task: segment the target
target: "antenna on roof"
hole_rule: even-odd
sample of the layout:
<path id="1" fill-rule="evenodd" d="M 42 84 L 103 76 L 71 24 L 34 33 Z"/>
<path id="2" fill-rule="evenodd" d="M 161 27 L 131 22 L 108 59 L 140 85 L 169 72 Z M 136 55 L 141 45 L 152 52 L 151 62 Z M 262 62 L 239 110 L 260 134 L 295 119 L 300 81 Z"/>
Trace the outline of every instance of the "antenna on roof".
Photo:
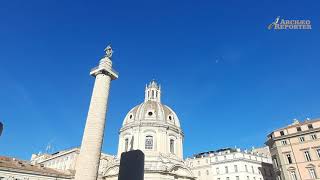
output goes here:
<path id="1" fill-rule="evenodd" d="M 48 153 L 50 152 L 51 148 L 51 143 L 49 142 L 46 147 L 45 152 Z"/>
<path id="2" fill-rule="evenodd" d="M 47 144 L 46 148 L 45 149 L 45 153 L 49 154 L 54 152 L 54 146 L 53 145 L 54 139 L 51 139 Z"/>

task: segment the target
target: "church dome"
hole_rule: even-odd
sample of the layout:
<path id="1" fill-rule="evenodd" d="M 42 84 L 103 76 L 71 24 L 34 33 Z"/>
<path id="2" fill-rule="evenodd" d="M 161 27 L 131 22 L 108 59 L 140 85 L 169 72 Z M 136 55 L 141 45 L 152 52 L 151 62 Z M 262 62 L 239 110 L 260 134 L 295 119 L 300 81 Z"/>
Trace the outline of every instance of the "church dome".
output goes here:
<path id="1" fill-rule="evenodd" d="M 123 127 L 133 124 L 137 123 L 146 122 L 150 122 L 155 124 L 159 124 L 175 126 L 175 127 L 180 128 L 180 123 L 178 118 L 175 112 L 169 107 L 161 103 L 160 98 L 161 100 L 161 88 L 155 81 L 151 81 L 146 87 L 145 92 L 145 101 L 142 103 L 136 106 L 129 111 L 124 119 L 123 123 Z"/>
<path id="2" fill-rule="evenodd" d="M 129 111 L 124 119 L 123 124 L 119 132 L 119 137 L 118 156 L 120 157 L 122 152 L 125 152 L 130 150 L 139 149 L 145 153 L 145 160 L 148 161 L 154 158 L 162 158 L 163 155 L 181 160 L 183 157 L 183 141 L 184 135 L 182 129 L 181 129 L 179 120 L 175 112 L 167 106 L 161 103 L 161 88 L 155 81 L 151 81 L 145 88 L 145 101 L 136 106 Z"/>
<path id="3" fill-rule="evenodd" d="M 117 159 L 120 159 L 122 153 L 134 150 L 140 150 L 145 154 L 144 163 L 144 180 L 165 179 L 193 180 L 194 176 L 183 160 L 183 144 L 184 134 L 180 126 L 180 122 L 175 112 L 167 106 L 161 103 L 161 87 L 154 81 L 152 81 L 146 85 L 144 102 L 136 106 L 129 111 L 125 117 L 121 128 L 119 131 L 119 138 Z M 114 177 L 118 170 L 119 164 L 117 164 L 106 171 L 105 176 Z"/>

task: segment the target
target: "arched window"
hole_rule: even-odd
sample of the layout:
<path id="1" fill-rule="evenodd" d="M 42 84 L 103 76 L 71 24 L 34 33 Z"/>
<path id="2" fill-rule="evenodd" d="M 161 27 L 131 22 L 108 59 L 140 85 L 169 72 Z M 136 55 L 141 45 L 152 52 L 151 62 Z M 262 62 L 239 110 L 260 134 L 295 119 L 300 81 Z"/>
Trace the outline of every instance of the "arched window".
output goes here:
<path id="1" fill-rule="evenodd" d="M 173 155 L 174 153 L 174 140 L 172 139 L 170 139 L 170 151 Z"/>
<path id="2" fill-rule="evenodd" d="M 127 137 L 125 140 L 125 152 L 129 151 L 128 150 L 128 145 L 129 141 Z"/>
<path id="3" fill-rule="evenodd" d="M 146 136 L 145 141 L 145 149 L 153 149 L 153 137 L 151 136 Z"/>

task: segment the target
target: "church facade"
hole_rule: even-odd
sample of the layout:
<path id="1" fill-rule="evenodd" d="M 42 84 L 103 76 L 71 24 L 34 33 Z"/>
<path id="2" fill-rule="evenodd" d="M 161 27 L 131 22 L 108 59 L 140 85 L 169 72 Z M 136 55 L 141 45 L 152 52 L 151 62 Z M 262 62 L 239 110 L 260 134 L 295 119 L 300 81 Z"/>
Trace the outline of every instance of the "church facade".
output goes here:
<path id="1" fill-rule="evenodd" d="M 132 150 L 136 150 L 138 149 L 144 152 L 145 156 L 145 169 L 144 180 L 173 180 L 177 179 L 186 180 L 191 180 L 196 178 L 183 159 L 183 141 L 184 135 L 180 125 L 179 119 L 175 112 L 169 107 L 161 103 L 161 88 L 154 80 L 145 87 L 145 97 L 144 102 L 131 109 L 124 118 L 122 126 L 119 133 L 119 140 L 117 157 L 115 159 L 105 170 L 103 176 L 107 180 L 117 180 L 118 176 L 121 153 Z"/>

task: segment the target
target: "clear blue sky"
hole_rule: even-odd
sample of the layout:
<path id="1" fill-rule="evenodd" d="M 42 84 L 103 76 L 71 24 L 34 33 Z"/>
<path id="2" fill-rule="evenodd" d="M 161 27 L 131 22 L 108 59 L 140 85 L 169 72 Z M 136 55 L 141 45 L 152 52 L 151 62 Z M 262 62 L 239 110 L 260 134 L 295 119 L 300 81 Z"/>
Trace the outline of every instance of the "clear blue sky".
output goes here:
<path id="1" fill-rule="evenodd" d="M 44 151 L 47 144 L 51 143 L 55 150 L 59 150 L 80 145 L 94 80 L 89 74 L 90 69 L 95 66 L 103 55 L 103 49 L 111 41 L 114 49 L 114 68 L 120 72 L 120 78 L 112 82 L 103 152 L 116 154 L 118 142 L 118 131 L 127 112 L 134 106 L 143 101 L 145 84 L 155 77 L 161 84 L 163 92 L 162 101 L 176 111 L 180 119 L 185 135 L 184 148 L 186 157 L 198 152 L 229 146 L 246 148 L 263 145 L 267 135 L 271 130 L 291 123 L 293 118 L 303 119 L 320 117 L 320 85 L 319 81 L 320 59 L 319 49 L 320 35 L 319 25 L 320 15 L 320 4 L 319 0 L 309 1 L 270 1 L 266 0 L 256 1 L 161 1 L 81 1 L 49 0 L 30 1 L 2 0 L 0 5 L 0 119 L 5 125 L 4 133 L 0 138 L 0 155 L 29 159 L 32 153 Z M 287 19 L 311 19 L 313 28 L 311 31 L 304 30 L 280 31 L 268 30 L 267 26 L 278 16 Z"/>

